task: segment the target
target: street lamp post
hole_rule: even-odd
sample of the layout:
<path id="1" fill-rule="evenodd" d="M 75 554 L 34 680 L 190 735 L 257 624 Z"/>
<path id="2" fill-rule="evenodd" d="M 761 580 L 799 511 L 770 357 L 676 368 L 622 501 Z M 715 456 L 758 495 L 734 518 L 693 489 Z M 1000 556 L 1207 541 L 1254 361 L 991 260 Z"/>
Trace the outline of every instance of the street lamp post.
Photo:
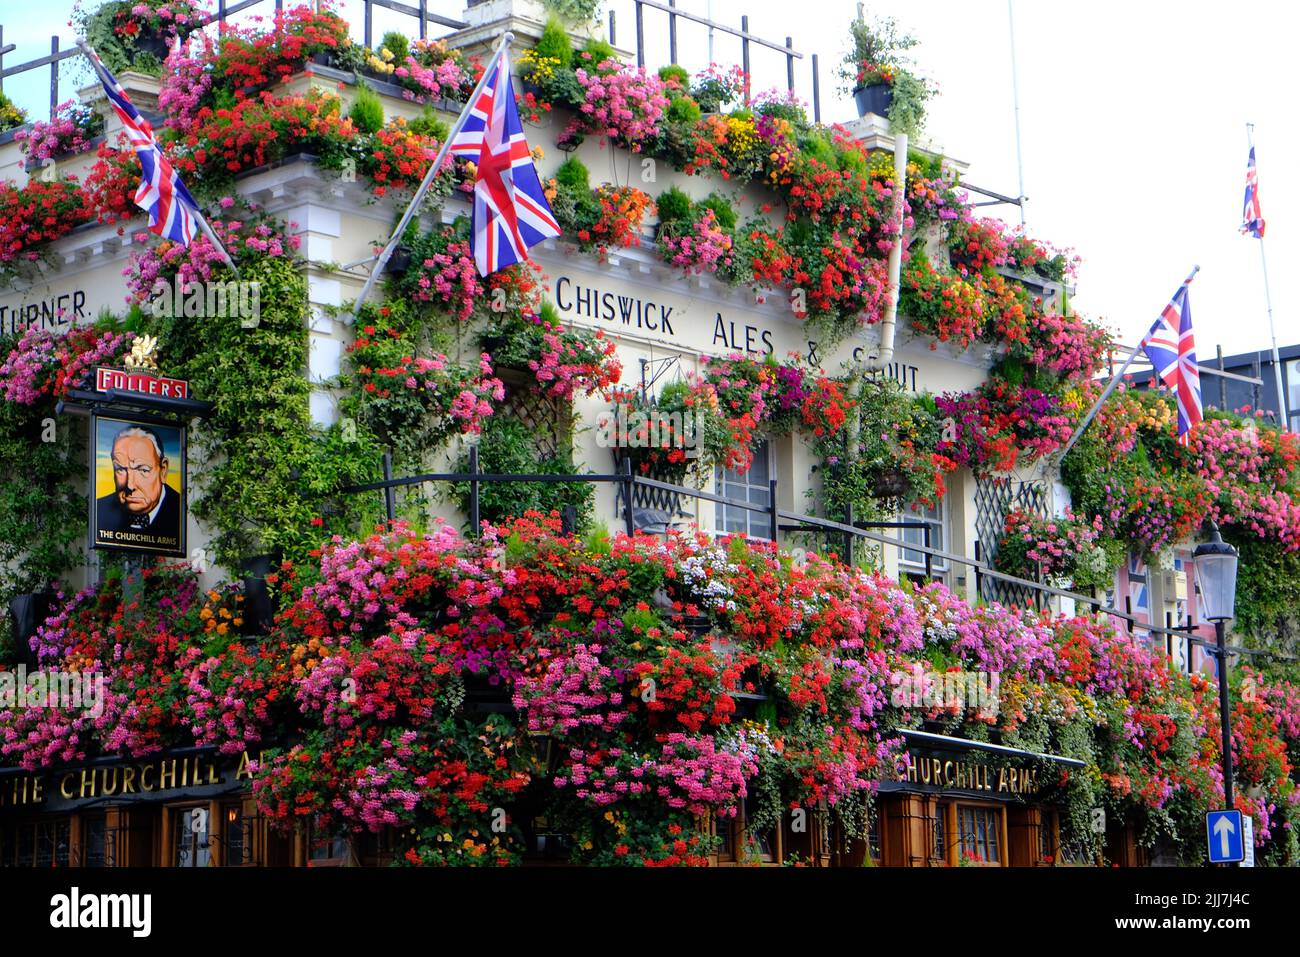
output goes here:
<path id="1" fill-rule="evenodd" d="M 1196 546 L 1193 556 L 1205 612 L 1205 618 L 1213 622 L 1216 630 L 1216 653 L 1219 662 L 1218 675 L 1222 738 L 1224 790 L 1226 809 L 1234 809 L 1232 751 L 1227 672 L 1226 622 L 1233 619 L 1237 570 L 1237 552 L 1231 545 L 1223 542 L 1217 524 L 1211 521 L 1209 525 L 1210 539 Z"/>

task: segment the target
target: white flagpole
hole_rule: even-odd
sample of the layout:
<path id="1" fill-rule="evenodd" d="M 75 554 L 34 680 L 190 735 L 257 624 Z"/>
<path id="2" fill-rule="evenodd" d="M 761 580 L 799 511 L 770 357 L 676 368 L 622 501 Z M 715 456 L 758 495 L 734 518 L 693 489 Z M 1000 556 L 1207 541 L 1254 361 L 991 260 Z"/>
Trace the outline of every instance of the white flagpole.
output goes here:
<path id="1" fill-rule="evenodd" d="M 238 279 L 239 274 L 238 270 L 224 246 L 216 236 L 200 209 L 195 205 L 191 210 L 201 230 L 219 253 L 223 262 L 228 266 Z M 89 60 L 93 70 L 107 93 L 108 77 L 102 71 L 102 63 L 93 48 L 82 38 L 78 38 L 75 42 Z M 176 197 L 175 202 L 184 203 L 180 197 Z M 158 146 L 160 153 L 162 146 Z"/>
<path id="2" fill-rule="evenodd" d="M 1280 357 L 1277 345 L 1264 245 L 1264 236 L 1258 236 L 1263 274 L 1264 287 L 1271 340 L 1271 352 L 1278 398 L 1278 406 L 1277 413 L 1280 427 L 1284 430 L 1289 430 L 1288 403 L 1285 390 Z M 1253 150 L 1253 123 L 1247 123 L 1249 147 Z M 1256 176 L 1255 189 L 1257 198 L 1259 186 L 1258 166 L 1256 162 Z"/>
<path id="3" fill-rule="evenodd" d="M 451 145 L 463 128 L 470 111 L 476 103 L 494 68 L 513 39 L 513 33 L 507 31 L 502 37 L 497 48 L 488 62 L 479 81 L 441 147 L 437 155 L 387 243 L 375 262 L 365 283 L 350 311 L 353 321 L 358 316 L 362 307 L 382 273 L 390 256 L 419 207 L 425 193 L 438 173 Z"/>
<path id="4" fill-rule="evenodd" d="M 1138 344 L 1120 369 L 1111 379 L 1102 394 L 1090 410 L 1059 454 L 1058 461 L 1062 461 L 1090 424 L 1105 401 L 1110 395 L 1136 357 L 1143 349 L 1144 336 L 1143 341 Z M 1184 287 L 1189 284 L 1199 271 L 1200 267 L 1196 265 L 1183 283 Z"/>

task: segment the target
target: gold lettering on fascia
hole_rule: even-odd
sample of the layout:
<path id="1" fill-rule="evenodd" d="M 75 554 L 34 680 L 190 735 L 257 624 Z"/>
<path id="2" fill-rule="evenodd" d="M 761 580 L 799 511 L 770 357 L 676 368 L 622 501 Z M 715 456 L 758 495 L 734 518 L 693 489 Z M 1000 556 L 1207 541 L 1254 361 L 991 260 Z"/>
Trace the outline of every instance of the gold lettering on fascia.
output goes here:
<path id="1" fill-rule="evenodd" d="M 906 769 L 898 774 L 898 781 L 935 787 L 1021 795 L 1037 793 L 1039 785 L 1037 768 L 991 767 L 985 764 L 957 760 L 918 756 L 913 754 Z"/>
<path id="2" fill-rule="evenodd" d="M 169 759 L 138 764 L 78 769 L 61 773 L 57 779 L 57 796 L 68 801 L 83 800 L 222 783 L 223 777 L 215 763 L 197 756 L 184 759 Z M 43 803 L 45 782 L 42 776 L 27 774 L 11 777 L 0 784 L 0 806 L 19 806 Z M 247 770 L 248 759 L 246 754 L 241 762 L 242 777 L 251 777 Z"/>

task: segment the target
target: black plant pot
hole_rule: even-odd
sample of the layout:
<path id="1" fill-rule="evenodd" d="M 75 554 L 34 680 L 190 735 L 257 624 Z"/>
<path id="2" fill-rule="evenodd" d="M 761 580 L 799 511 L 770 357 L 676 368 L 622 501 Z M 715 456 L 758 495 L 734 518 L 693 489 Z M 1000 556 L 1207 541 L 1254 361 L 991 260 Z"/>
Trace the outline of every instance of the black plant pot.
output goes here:
<path id="1" fill-rule="evenodd" d="M 325 51 L 314 54 L 309 61 L 315 64 L 326 66 L 334 66 L 336 62 L 334 53 L 331 51 Z"/>
<path id="2" fill-rule="evenodd" d="M 279 555 L 265 554 L 246 559 L 241 562 L 241 571 L 244 593 L 243 623 L 242 634 L 250 636 L 269 634 L 277 608 L 275 596 L 265 579 L 279 564 Z"/>
<path id="3" fill-rule="evenodd" d="M 856 89 L 853 94 L 860 118 L 872 113 L 887 118 L 889 108 L 892 102 L 892 89 L 888 84 L 878 83 Z"/>
<path id="4" fill-rule="evenodd" d="M 411 268 L 413 257 L 410 247 L 399 243 L 393 250 L 386 264 L 385 271 L 394 275 L 401 275 Z"/>
<path id="5" fill-rule="evenodd" d="M 708 616 L 698 615 L 684 615 L 682 621 L 682 626 L 688 631 L 694 635 L 699 636 L 707 635 L 712 631 L 713 627 L 712 621 Z"/>
<path id="6" fill-rule="evenodd" d="M 875 479 L 873 485 L 873 492 L 875 497 L 883 499 L 901 497 L 909 491 L 909 483 L 907 475 L 901 471 L 890 471 L 879 474 Z"/>
<path id="7" fill-rule="evenodd" d="M 137 51 L 141 53 L 150 54 L 161 63 L 167 58 L 169 51 L 169 44 L 167 39 L 163 34 L 151 33 L 149 34 L 142 34 L 137 37 L 134 44 Z"/>
<path id="8" fill-rule="evenodd" d="M 32 593 L 19 594 L 9 601 L 10 615 L 13 627 L 13 638 L 14 654 L 16 663 L 33 666 L 37 664 L 36 657 L 30 646 L 30 640 L 52 612 L 57 598 L 54 592 L 46 590 Z"/>
<path id="9" fill-rule="evenodd" d="M 487 676 L 474 673 L 464 673 L 465 706 L 468 711 L 475 713 L 509 713 L 513 711 L 513 690 L 503 681 L 492 684 Z"/>

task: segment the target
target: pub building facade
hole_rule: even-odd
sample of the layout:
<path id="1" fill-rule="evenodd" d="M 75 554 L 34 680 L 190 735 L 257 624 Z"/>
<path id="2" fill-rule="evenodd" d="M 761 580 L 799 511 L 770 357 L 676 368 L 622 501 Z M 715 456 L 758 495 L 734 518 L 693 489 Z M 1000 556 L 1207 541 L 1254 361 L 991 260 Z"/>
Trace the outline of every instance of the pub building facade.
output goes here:
<path id="1" fill-rule="evenodd" d="M 248 756 L 189 749 L 132 760 L 115 759 L 43 771 L 0 768 L 0 864 L 7 866 L 311 866 L 388 863 L 392 858 L 384 835 L 331 838 L 303 833 L 283 837 L 259 817 L 248 783 Z M 756 838 L 765 864 L 796 859 L 822 865 L 942 866 L 973 858 L 989 866 L 1038 866 L 1079 861 L 1060 842 L 1062 802 L 1055 793 L 1069 760 L 924 734 L 910 743 L 914 763 L 903 779 L 882 785 L 870 837 L 846 853 L 817 813 L 799 830 L 792 821 Z M 548 296 L 565 322 L 603 330 L 618 346 L 625 386 L 638 386 L 666 368 L 674 379 L 701 370 L 701 356 L 798 354 L 830 372 L 872 354 L 879 344 L 879 327 L 865 327 L 834 345 L 811 338 L 782 291 L 764 297 L 668 266 L 656 255 L 648 235 L 640 247 L 615 250 L 601 262 L 562 240 L 549 239 L 529 250 L 548 278 Z M 365 184 L 325 171 L 305 156 L 240 175 L 235 190 L 273 216 L 297 224 L 311 307 L 309 367 L 312 418 L 325 425 L 338 420 L 337 397 L 329 388 L 355 335 L 341 308 L 356 297 L 367 277 L 366 264 L 403 209 L 396 200 L 375 201 Z M 81 228 L 54 244 L 58 267 L 29 289 L 0 289 L 0 327 L 9 332 L 34 323 L 61 331 L 123 307 L 130 238 L 105 225 Z M 986 558 L 1013 500 L 992 495 L 968 469 L 950 474 L 942 504 L 907 516 L 927 525 L 931 547 L 957 555 Z M 914 393 L 971 390 L 983 381 L 996 355 L 982 343 L 963 350 L 912 334 L 901 316 L 892 359 L 883 372 Z M 802 511 L 817 461 L 798 436 L 761 439 L 750 470 L 715 472 L 707 491 L 764 505 L 774 478 L 779 508 Z M 790 542 L 764 515 L 694 498 L 672 502 L 669 515 L 636 501 L 637 525 L 659 532 L 664 524 Z M 540 35 L 545 16 L 532 0 L 492 0 L 471 5 L 463 17 L 470 26 L 447 37 L 449 44 L 484 54 L 508 28 L 522 50 Z M 592 424 L 607 405 L 577 396 L 569 422 L 534 411 L 533 421 L 550 421 L 557 440 L 572 442 L 574 460 L 595 472 L 610 470 L 611 450 L 600 446 Z M 881 550 L 885 573 L 922 580 L 927 574 L 973 600 L 984 590 L 969 567 L 900 547 Z M 1130 568 L 1132 577 L 1116 583 L 1121 592 L 1140 580 L 1144 613 L 1154 625 L 1186 609 L 1187 579 L 1184 565 L 1171 571 Z M 317 65 L 285 83 L 285 92 L 338 91 L 346 107 L 357 93 L 353 74 Z M 530 143 L 547 147 L 537 166 L 542 179 L 552 176 L 566 154 L 548 148 L 567 119 L 549 114 L 526 126 Z M 637 156 L 591 137 L 575 151 L 592 170 L 640 168 Z M 1107 860 L 1134 865 L 1148 862 L 1132 827 L 1107 831 Z M 676 186 L 698 200 L 719 185 L 706 177 L 683 175 L 659 163 L 654 190 Z M 738 864 L 746 815 L 710 824 L 723 839 L 716 864 Z M 158 79 L 126 72 L 118 78 L 140 109 L 157 111 Z M 623 528 L 623 505 L 614 484 L 597 484 L 595 510 L 614 531 Z M 874 148 L 893 150 L 886 120 L 870 114 L 847 127 Z M 1035 490 L 1049 502 L 1065 492 L 1050 472 L 1015 474 L 1008 488 Z M 388 116 L 418 117 L 421 109 L 381 81 L 372 81 Z M 423 228 L 470 214 L 469 203 L 459 194 L 421 215 Z M 28 175 L 17 143 L 0 143 L 0 176 L 23 182 Z M 535 825 L 531 856 L 538 864 L 557 861 L 556 845 Z M 105 115 L 110 139 L 121 126 L 95 85 L 80 96 Z M 187 514 L 185 539 L 191 552 L 208 542 L 209 531 Z M 740 209 L 756 210 L 769 199 L 758 185 L 740 191 Z M 1069 293 L 1058 285 L 1015 276 L 1047 299 Z M 94 152 L 60 161 L 60 172 L 85 174 Z M 96 555 L 89 549 L 75 588 L 96 580 Z M 917 524 L 898 531 L 904 544 L 923 545 L 923 529 Z M 506 402 L 535 403 L 541 399 L 513 389 Z M 223 576 L 215 567 L 202 575 L 202 587 L 214 586 Z M 454 525 L 466 518 L 447 505 L 441 512 Z"/>
<path id="2" fill-rule="evenodd" d="M 302 828 L 286 835 L 263 819 L 251 794 L 249 764 L 258 754 L 221 755 L 214 749 L 188 748 L 131 760 L 115 758 L 31 772 L 15 768 L 0 769 L 0 867 L 382 866 L 393 862 L 393 831 L 322 837 Z M 897 781 L 882 783 L 867 838 L 849 843 L 837 839 L 825 815 L 787 816 L 780 826 L 750 834 L 762 865 L 796 861 L 813 866 L 1018 866 L 1088 865 L 1094 863 L 1061 842 L 1062 803 L 1055 792 L 1063 776 L 1082 762 L 918 731 L 909 735 L 909 768 Z M 722 840 L 711 861 L 716 866 L 740 865 L 747 824 L 743 810 L 735 819 L 704 821 Z M 1131 824 L 1106 830 L 1106 859 L 1134 867 L 1152 862 Z M 534 817 L 526 827 L 530 847 L 524 862 L 541 866 L 563 862 L 564 845 Z"/>

